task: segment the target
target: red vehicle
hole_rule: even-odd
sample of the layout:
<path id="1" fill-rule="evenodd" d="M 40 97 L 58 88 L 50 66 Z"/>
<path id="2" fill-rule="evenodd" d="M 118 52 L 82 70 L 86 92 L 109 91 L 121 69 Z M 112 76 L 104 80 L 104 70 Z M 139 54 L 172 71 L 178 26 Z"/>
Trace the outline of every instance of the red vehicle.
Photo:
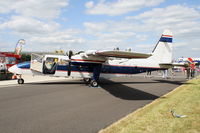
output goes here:
<path id="1" fill-rule="evenodd" d="M 7 52 L 0 52 L 0 80 L 13 79 L 14 79 L 13 74 L 8 72 L 8 68 L 18 63 L 19 63 L 20 59 L 21 59 L 21 55 L 16 54 Z"/>
<path id="2" fill-rule="evenodd" d="M 7 69 L 15 64 L 19 63 L 20 58 L 21 60 L 21 55 L 16 54 L 7 52 L 0 52 L 0 63 L 5 64 Z"/>
<path id="3" fill-rule="evenodd" d="M 11 74 L 12 76 L 12 74 L 8 72 L 9 67 L 14 66 L 12 65 L 18 64 L 21 59 L 21 55 L 20 55 L 22 48 L 22 47 L 25 43 L 25 40 L 24 39 L 20 39 L 17 43 L 15 47 L 15 49 L 14 53 L 10 52 L 0 52 L 0 79 L 11 79 L 9 78 Z"/>
<path id="4" fill-rule="evenodd" d="M 0 68 L 1 72 L 2 70 L 6 71 L 5 70 L 7 71 L 9 67 L 11 67 L 13 65 L 18 63 L 21 58 L 20 51 L 21 53 L 22 47 L 25 43 L 25 40 L 24 39 L 20 39 L 17 43 L 15 47 L 15 49 L 14 53 L 8 52 L 0 52 Z"/>

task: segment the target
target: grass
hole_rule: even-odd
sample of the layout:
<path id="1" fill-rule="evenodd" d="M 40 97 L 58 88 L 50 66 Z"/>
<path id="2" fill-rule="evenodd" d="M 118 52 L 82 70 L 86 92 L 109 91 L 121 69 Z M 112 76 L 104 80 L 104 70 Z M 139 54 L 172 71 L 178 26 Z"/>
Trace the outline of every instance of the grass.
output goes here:
<path id="1" fill-rule="evenodd" d="M 107 128 L 100 131 L 100 133 L 200 133 L 200 78 L 198 78 L 189 81 L 185 84 L 177 88 L 173 91 L 166 95 L 156 100 L 150 104 L 136 111 L 117 122 Z M 170 112 L 171 108 L 172 109 L 178 114 L 187 115 L 187 117 L 183 118 L 174 118 Z"/>

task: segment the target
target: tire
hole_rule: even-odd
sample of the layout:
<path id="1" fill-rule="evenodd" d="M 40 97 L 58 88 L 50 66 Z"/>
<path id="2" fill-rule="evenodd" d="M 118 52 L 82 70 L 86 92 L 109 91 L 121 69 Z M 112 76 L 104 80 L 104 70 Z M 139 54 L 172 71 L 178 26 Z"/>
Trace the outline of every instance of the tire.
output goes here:
<path id="1" fill-rule="evenodd" d="M 98 87 L 98 85 L 97 81 L 93 80 L 90 82 L 90 85 L 93 87 Z"/>
<path id="2" fill-rule="evenodd" d="M 89 78 L 84 78 L 84 80 L 83 78 L 84 82 L 89 83 L 91 82 L 91 79 Z"/>
<path id="3" fill-rule="evenodd" d="M 18 84 L 24 84 L 24 79 L 18 79 Z"/>

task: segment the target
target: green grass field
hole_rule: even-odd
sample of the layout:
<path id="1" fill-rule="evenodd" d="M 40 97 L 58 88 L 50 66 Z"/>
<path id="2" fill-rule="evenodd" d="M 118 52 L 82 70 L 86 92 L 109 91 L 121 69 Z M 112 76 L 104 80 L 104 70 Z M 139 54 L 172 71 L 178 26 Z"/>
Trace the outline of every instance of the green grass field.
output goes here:
<path id="1" fill-rule="evenodd" d="M 156 100 L 150 104 L 140 109 L 129 115 L 107 128 L 100 131 L 100 133 L 200 133 L 200 78 L 196 79 L 194 79 L 189 81 L 183 85 L 177 88 L 173 91 L 166 95 Z M 169 110 L 173 109 L 177 114 L 181 114 L 186 115 L 188 116 L 184 118 L 174 118 Z"/>

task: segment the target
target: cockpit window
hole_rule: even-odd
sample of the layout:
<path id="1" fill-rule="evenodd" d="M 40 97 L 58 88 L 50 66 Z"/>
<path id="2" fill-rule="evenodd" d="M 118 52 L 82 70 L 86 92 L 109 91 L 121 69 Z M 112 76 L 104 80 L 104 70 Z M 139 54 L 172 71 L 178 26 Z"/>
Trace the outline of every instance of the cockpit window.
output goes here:
<path id="1" fill-rule="evenodd" d="M 12 57 L 6 57 L 6 64 L 15 64 L 16 62 L 16 58 Z"/>

